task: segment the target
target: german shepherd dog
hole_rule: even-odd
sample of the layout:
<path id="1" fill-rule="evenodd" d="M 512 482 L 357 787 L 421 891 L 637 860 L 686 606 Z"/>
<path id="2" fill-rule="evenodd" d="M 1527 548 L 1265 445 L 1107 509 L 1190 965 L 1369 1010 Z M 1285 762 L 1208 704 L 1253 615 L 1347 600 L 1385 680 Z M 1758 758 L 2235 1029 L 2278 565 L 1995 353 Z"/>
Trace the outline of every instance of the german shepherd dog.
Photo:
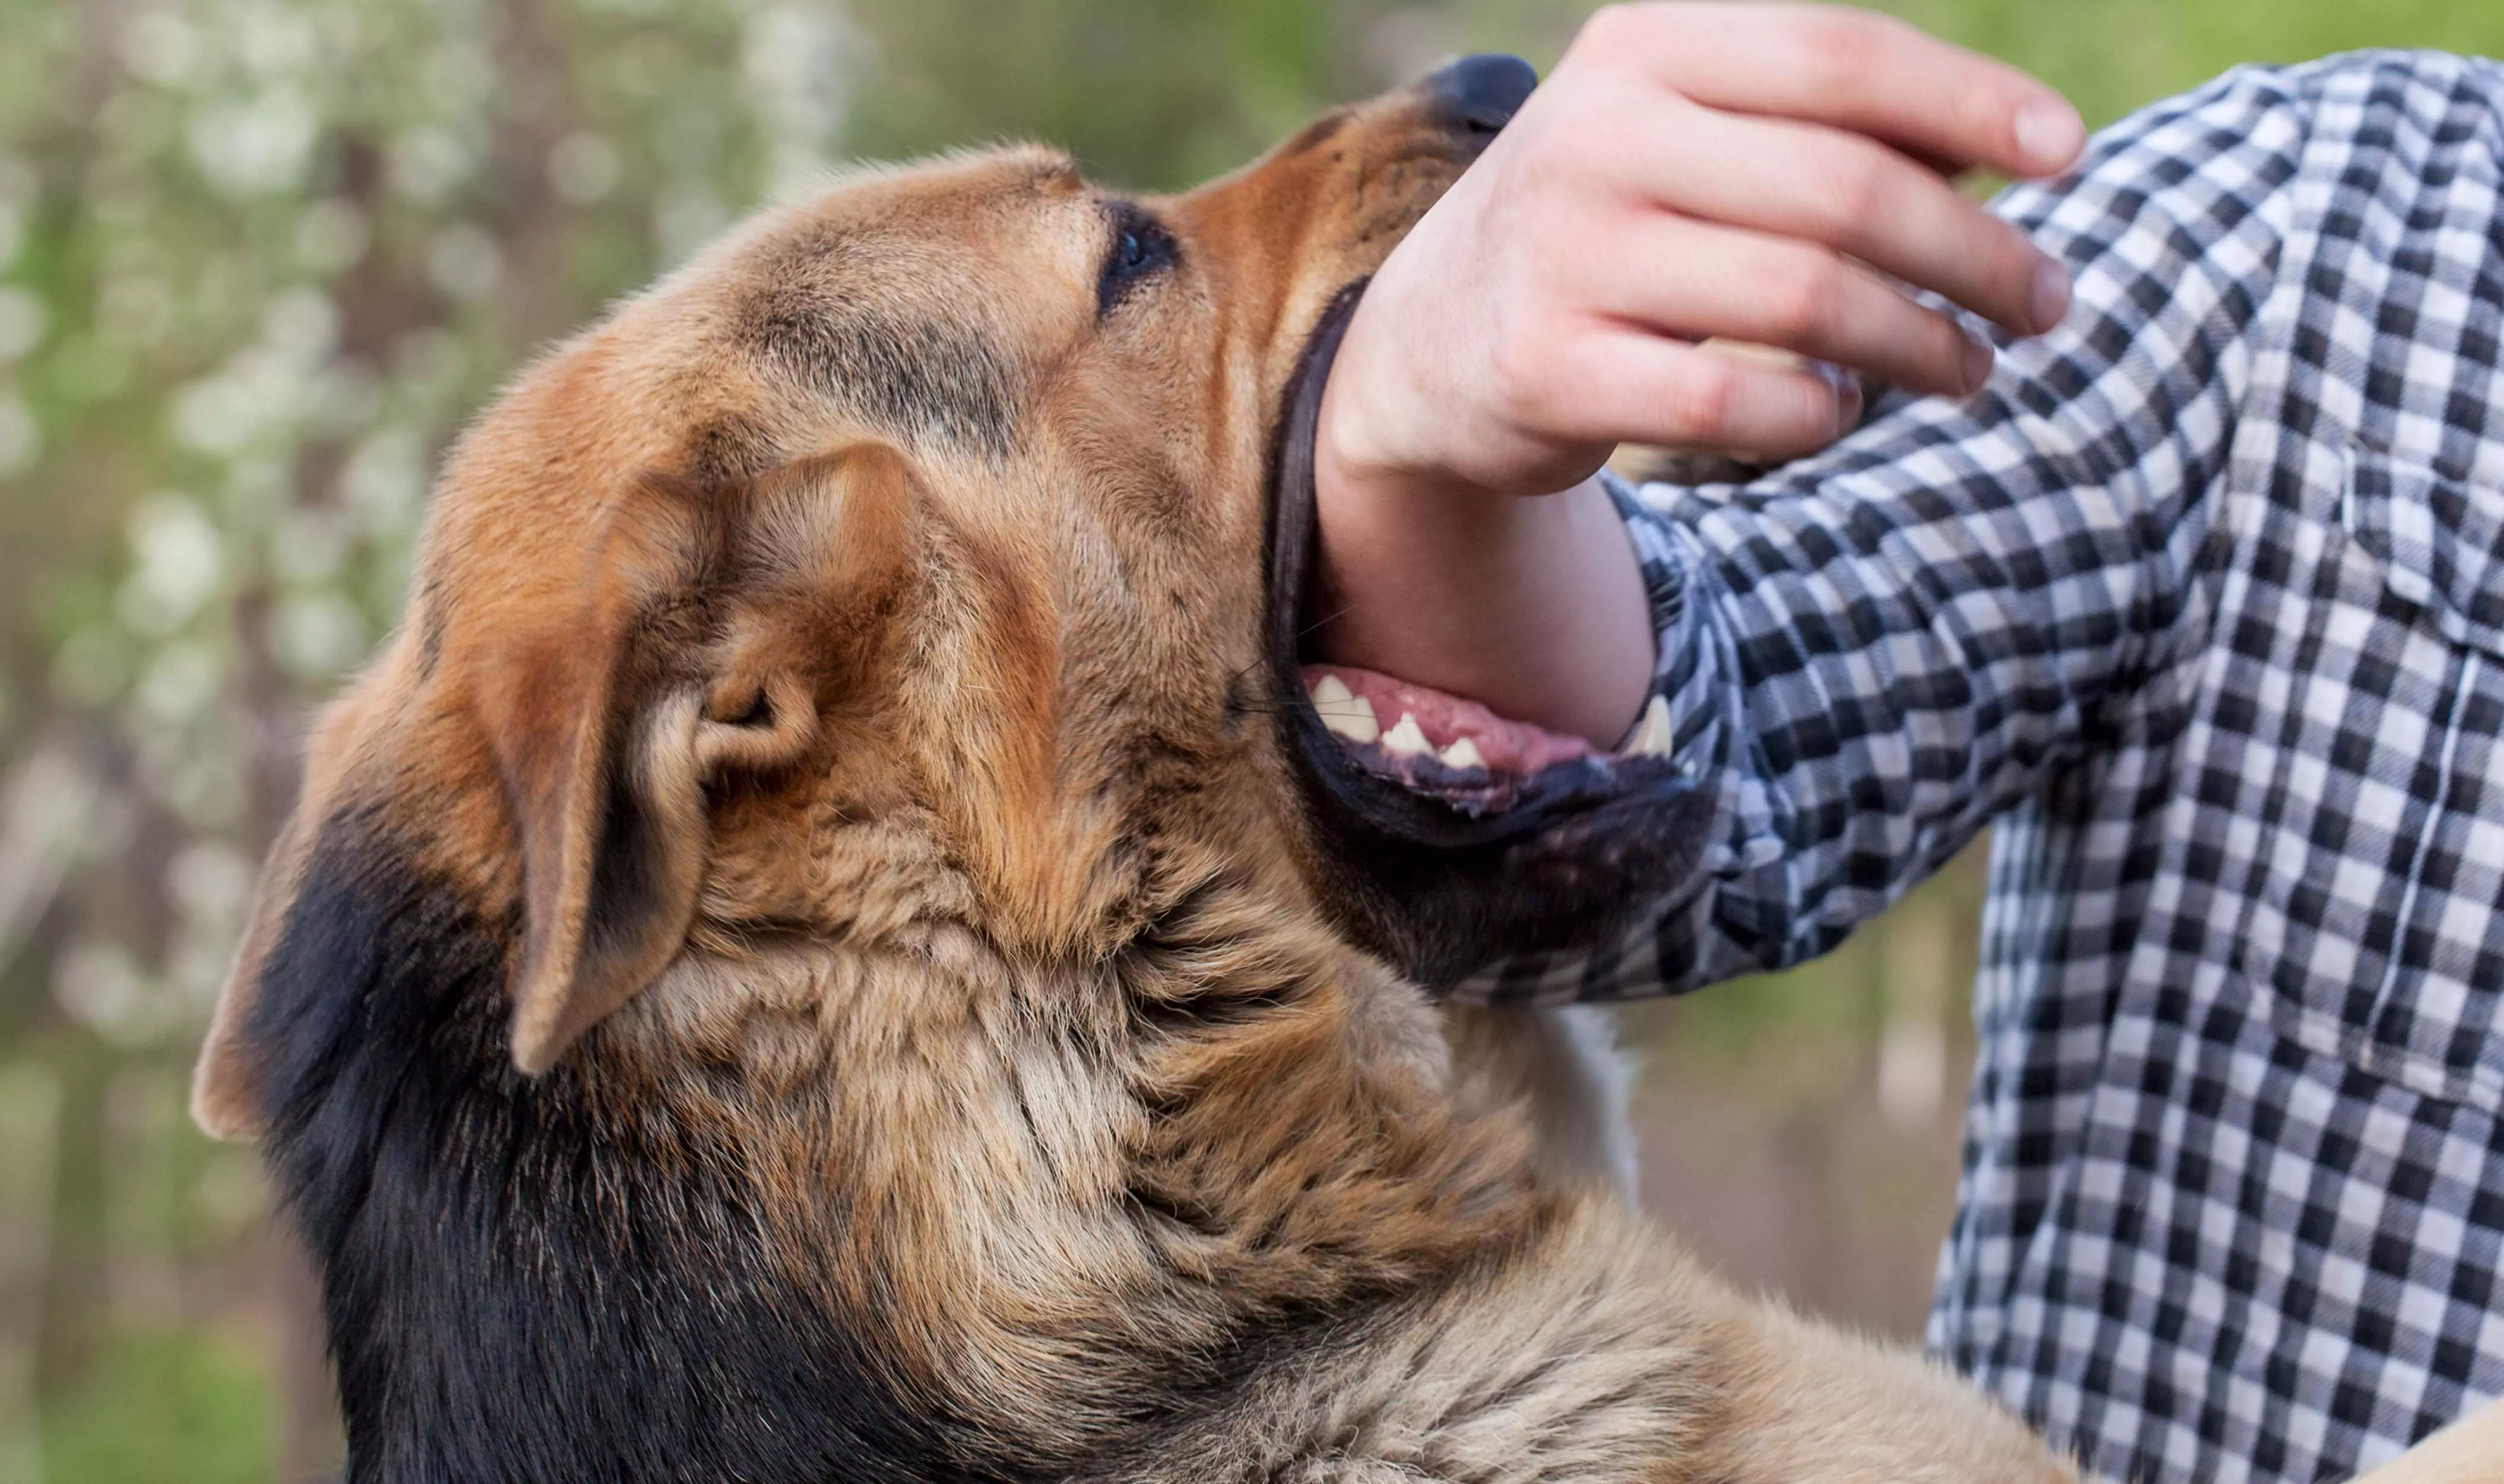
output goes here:
<path id="1" fill-rule="evenodd" d="M 320 1273 L 355 1481 L 1659 1480 L 1714 1484 L 2064 1484 L 2073 1470 L 1953 1376 L 1725 1291 L 1628 1208 L 1592 1155 L 1611 1119 L 1567 1028 L 1536 1014 L 1442 1011 L 1423 989 L 1512 949 L 1592 939 L 1693 862 L 1710 807 L 1661 757 L 1586 755 L 1444 697 L 1413 701 L 1433 757 L 1348 718 L 1397 681 L 1313 671 L 1335 713 L 1315 709 L 1296 641 L 1311 528 L 1308 425 L 1350 294 L 1527 94 L 1526 67 L 1483 58 L 1319 121 L 1245 170 L 1177 198 L 1130 199 L 1091 188 L 1059 154 L 1019 147 L 864 175 L 758 218 L 531 368 L 463 437 L 440 477 L 402 625 L 372 668 L 328 709 L 198 1068 L 195 1111 L 213 1132 L 256 1136 Z"/>

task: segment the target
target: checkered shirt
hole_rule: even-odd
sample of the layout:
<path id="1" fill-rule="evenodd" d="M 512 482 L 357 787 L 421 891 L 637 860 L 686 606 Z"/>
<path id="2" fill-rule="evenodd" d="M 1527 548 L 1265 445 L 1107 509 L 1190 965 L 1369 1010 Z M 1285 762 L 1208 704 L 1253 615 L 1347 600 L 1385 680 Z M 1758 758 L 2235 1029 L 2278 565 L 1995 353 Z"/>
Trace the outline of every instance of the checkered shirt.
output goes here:
<path id="1" fill-rule="evenodd" d="M 1461 990 L 1507 1000 L 1604 999 L 1684 989 L 1815 957 L 1995 824 L 1974 1014 L 1979 1037 L 1958 1213 L 1938 1268 L 1930 1345 L 2113 1480 L 2335 1479 L 2381 1461 L 2504 1386 L 2504 65 L 2433 54 L 2374 53 L 2234 74 L 2104 132 L 2073 176 L 2008 191 L 1998 207 L 2073 270 L 2078 306 L 2055 334 L 2006 347 L 1990 387 L 1971 401 L 1888 399 L 1840 446 L 1740 486 L 1617 488 L 1651 583 L 1678 755 L 1723 797 L 1708 860 L 1642 933 L 1587 956 L 1513 963 Z"/>

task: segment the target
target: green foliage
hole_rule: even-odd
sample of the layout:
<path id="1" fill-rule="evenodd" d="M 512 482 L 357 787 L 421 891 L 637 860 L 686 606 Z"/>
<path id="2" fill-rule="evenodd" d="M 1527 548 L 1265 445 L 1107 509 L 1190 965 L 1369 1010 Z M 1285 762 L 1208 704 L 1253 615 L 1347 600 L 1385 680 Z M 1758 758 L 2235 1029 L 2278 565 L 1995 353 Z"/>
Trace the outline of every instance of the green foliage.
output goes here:
<path id="1" fill-rule="evenodd" d="M 266 1484 L 274 1472 L 272 1384 L 263 1363 L 250 1349 L 212 1329 L 130 1333 L 118 1338 L 102 1358 L 91 1382 L 49 1410 L 42 1429 L 43 1477 L 54 1484 L 122 1484 L 180 1480 L 188 1484 Z"/>
<path id="2" fill-rule="evenodd" d="M 1069 148 L 1091 169 L 1119 184 L 1147 189 L 1178 188 L 1240 163 L 1321 106 L 1363 91 L 1369 84 L 1359 43 L 1367 25 L 1391 8 L 1385 3 L 1332 4 L 1327 0 L 1234 0 L 1222 5 L 1180 5 L 1165 0 L 856 0 L 851 11 L 867 39 L 850 138 L 866 155 L 898 156 L 953 144 L 1033 137 Z"/>
<path id="3" fill-rule="evenodd" d="M 2068 93 L 2094 125 L 2108 122 L 2158 97 L 2183 90 L 2240 63 L 2298 61 L 2345 51 L 2382 47 L 2428 48 L 2504 56 L 2504 3 L 2492 0 L 1884 0 L 1878 7 L 2032 71 Z"/>

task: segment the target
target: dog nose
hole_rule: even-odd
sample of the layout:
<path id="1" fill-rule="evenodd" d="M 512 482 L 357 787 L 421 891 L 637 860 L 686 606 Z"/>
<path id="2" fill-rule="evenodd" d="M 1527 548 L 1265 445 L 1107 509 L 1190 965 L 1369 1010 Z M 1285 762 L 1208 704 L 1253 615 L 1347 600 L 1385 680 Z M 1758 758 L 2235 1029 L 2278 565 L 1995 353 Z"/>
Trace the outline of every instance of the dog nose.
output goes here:
<path id="1" fill-rule="evenodd" d="M 1453 128 L 1490 135 L 1504 128 L 1538 86 L 1538 74 L 1528 62 L 1509 54 L 1478 54 L 1458 59 L 1434 72 L 1424 82 L 1435 106 Z"/>

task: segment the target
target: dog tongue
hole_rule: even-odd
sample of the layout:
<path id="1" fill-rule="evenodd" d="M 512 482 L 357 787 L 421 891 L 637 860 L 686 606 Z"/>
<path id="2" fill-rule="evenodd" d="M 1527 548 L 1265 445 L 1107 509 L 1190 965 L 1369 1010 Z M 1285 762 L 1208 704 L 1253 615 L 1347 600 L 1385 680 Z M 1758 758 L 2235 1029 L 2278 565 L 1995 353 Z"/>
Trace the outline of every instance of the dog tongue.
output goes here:
<path id="1" fill-rule="evenodd" d="M 1582 740 L 1501 716 L 1477 702 L 1369 671 L 1339 666 L 1306 666 L 1301 673 L 1308 692 L 1328 677 L 1336 677 L 1352 695 L 1367 701 L 1386 741 L 1406 715 L 1439 753 L 1465 738 L 1473 744 L 1486 769 L 1526 775 L 1564 762 L 1590 755 L 1595 750 Z"/>

